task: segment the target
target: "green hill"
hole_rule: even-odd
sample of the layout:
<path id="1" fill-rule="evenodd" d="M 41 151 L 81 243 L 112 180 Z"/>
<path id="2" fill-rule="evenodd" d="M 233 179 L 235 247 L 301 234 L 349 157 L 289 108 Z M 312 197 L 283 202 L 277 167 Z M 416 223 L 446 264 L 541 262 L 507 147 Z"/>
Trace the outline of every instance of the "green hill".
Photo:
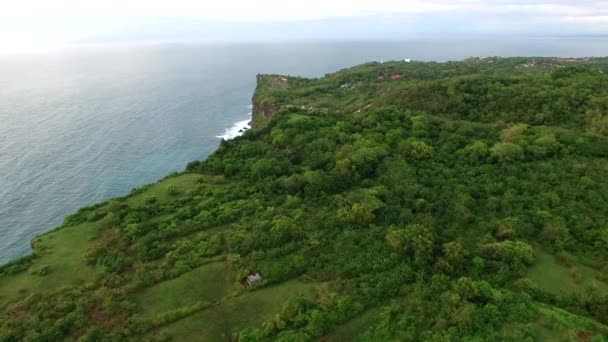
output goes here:
<path id="1" fill-rule="evenodd" d="M 128 196 L 85 208 L 66 218 L 62 226 L 33 240 L 33 255 L 0 267 L 0 341 L 114 340 L 241 341 L 608 341 L 608 76 L 608 59 L 495 58 L 442 63 L 404 62 L 370 63 L 312 79 L 260 74 L 253 100 L 253 129 L 236 139 L 224 142 L 207 160 L 191 162 L 184 172 L 132 191 Z M 246 277 L 258 273 L 262 279 L 248 286 Z"/>

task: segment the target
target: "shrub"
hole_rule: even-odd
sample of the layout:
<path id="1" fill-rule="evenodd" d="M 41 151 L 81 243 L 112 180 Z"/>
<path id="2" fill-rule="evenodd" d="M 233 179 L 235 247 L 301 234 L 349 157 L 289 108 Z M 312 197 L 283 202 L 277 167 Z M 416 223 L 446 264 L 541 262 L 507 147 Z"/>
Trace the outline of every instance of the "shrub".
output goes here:
<path id="1" fill-rule="evenodd" d="M 493 157 L 494 157 L 500 162 L 511 162 L 521 160 L 523 156 L 523 149 L 519 145 L 512 143 L 497 143 L 490 150 Z"/>
<path id="2" fill-rule="evenodd" d="M 45 264 L 34 267 L 32 267 L 27 271 L 31 274 L 41 276 L 45 276 L 50 273 L 50 266 L 46 264 Z"/>
<path id="3" fill-rule="evenodd" d="M 407 156 L 411 159 L 418 160 L 422 160 L 431 158 L 433 153 L 433 149 L 425 143 L 417 140 L 412 140 L 409 144 L 407 152 Z"/>
<path id="4" fill-rule="evenodd" d="M 172 184 L 167 187 L 167 191 L 169 195 L 174 196 L 179 194 L 179 190 L 176 185 Z"/>

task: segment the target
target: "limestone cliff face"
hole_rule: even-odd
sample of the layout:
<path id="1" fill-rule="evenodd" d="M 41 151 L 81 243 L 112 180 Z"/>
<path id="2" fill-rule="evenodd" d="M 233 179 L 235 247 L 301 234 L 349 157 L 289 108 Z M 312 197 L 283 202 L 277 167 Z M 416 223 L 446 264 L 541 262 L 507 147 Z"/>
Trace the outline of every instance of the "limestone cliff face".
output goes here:
<path id="1" fill-rule="evenodd" d="M 251 115 L 256 116 L 263 115 L 264 119 L 270 119 L 276 110 L 277 109 L 275 103 L 271 100 L 262 100 L 260 101 L 254 102 L 253 110 L 253 114 Z"/>
<path id="2" fill-rule="evenodd" d="M 264 127 L 278 109 L 279 107 L 272 95 L 276 92 L 287 89 L 289 85 L 289 79 L 287 76 L 279 75 L 262 75 L 258 74 L 256 77 L 257 84 L 252 101 L 252 129 L 258 129 Z"/>

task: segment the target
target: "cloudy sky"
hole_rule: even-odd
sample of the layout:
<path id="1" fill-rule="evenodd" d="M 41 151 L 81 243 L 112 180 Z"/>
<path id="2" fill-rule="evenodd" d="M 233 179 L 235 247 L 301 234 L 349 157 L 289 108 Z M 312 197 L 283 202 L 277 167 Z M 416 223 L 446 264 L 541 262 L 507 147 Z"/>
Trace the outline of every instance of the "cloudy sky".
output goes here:
<path id="1" fill-rule="evenodd" d="M 73 44 L 128 42 L 189 41 L 320 39 L 407 39 L 469 35 L 591 35 L 608 34 L 608 1 L 588 0 L 348 0 L 225 0 L 219 1 L 179 0 L 0 0 L 0 51 L 45 49 Z"/>

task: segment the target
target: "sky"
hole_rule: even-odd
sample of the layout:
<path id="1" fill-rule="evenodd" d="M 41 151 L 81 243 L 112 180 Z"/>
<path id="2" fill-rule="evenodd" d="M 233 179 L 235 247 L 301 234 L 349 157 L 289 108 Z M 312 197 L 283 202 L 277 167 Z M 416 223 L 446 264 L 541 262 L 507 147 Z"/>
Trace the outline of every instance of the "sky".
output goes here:
<path id="1" fill-rule="evenodd" d="M 588 0 L 411 0 L 255 0 L 164 0 L 0 0 L 0 52 L 50 49 L 79 44 L 150 42 L 243 41 L 310 39 L 408 39 L 470 35 L 608 35 L 608 1 Z"/>

